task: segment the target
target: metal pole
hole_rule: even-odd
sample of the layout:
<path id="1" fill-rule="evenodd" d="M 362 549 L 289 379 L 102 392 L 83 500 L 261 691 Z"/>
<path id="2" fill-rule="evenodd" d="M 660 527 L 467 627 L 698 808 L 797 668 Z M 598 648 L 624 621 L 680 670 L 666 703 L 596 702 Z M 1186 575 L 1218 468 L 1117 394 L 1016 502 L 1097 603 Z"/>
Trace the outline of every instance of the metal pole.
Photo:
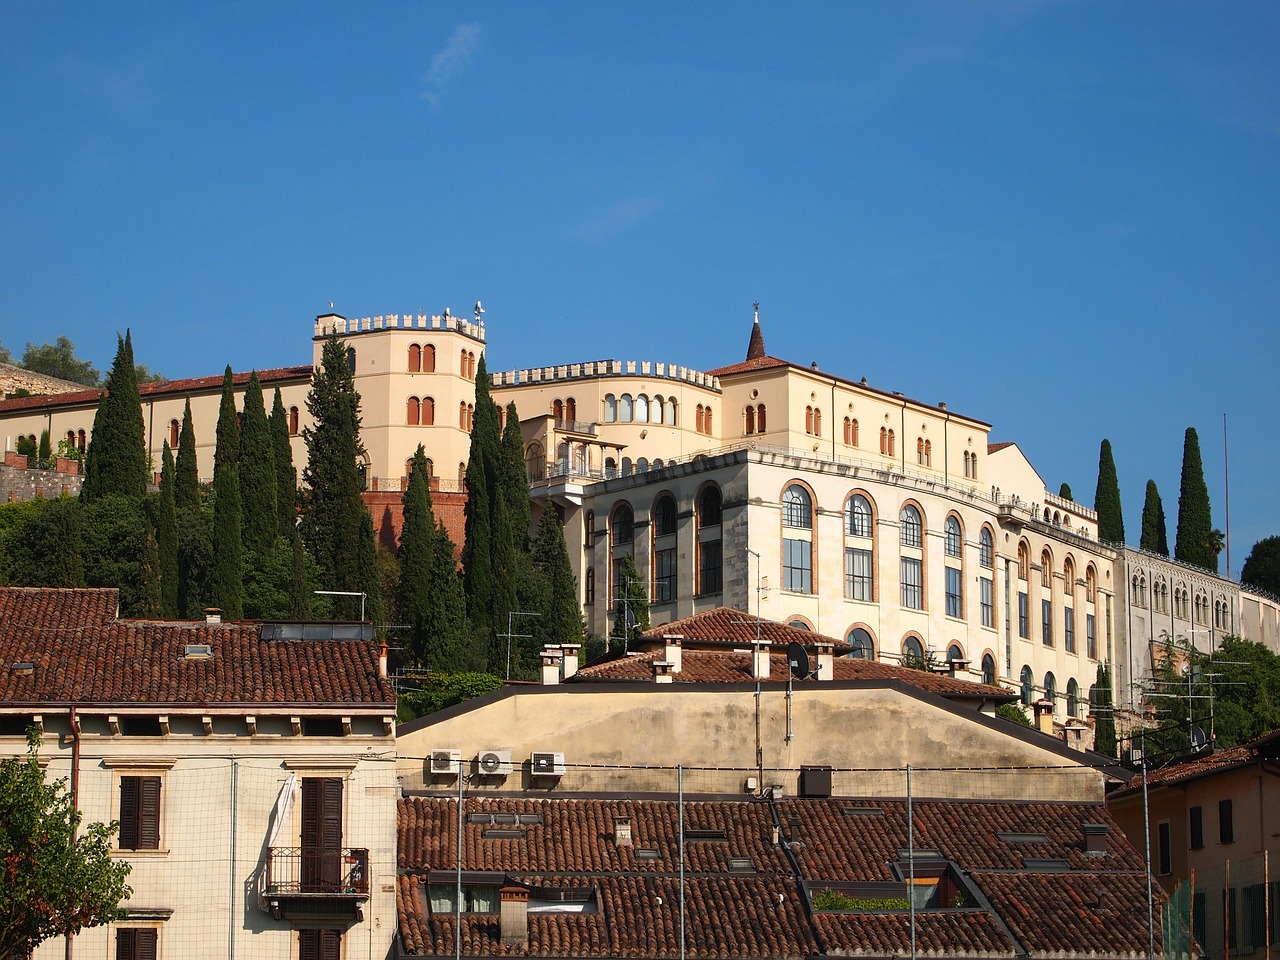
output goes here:
<path id="1" fill-rule="evenodd" d="M 229 958 L 235 958 L 235 895 L 236 879 L 235 875 L 236 851 L 236 815 L 238 768 L 236 760 L 232 759 L 231 764 L 230 791 L 230 828 L 229 851 L 229 873 L 228 877 L 229 893 L 229 925 L 228 929 L 229 945 Z"/>
<path id="2" fill-rule="evenodd" d="M 1148 960 L 1154 960 L 1154 902 L 1151 871 L 1151 847 L 1146 756 L 1145 755 L 1145 735 L 1143 739 L 1142 774 L 1144 835 L 1145 849 L 1146 884 L 1148 922 Z"/>
<path id="3" fill-rule="evenodd" d="M 461 954 L 462 933 L 461 928 L 462 906 L 462 865 L 463 843 L 463 791 L 464 785 L 463 766 L 464 760 L 458 759 L 458 803 L 457 826 L 456 861 L 455 920 L 455 960 L 460 960 Z"/>
<path id="4" fill-rule="evenodd" d="M 912 765 L 906 764 L 906 770 L 908 846 L 908 856 L 909 878 L 908 895 L 910 918 L 910 955 L 912 960 L 916 959 L 916 927 L 914 895 L 915 890 L 913 813 L 912 778 Z"/>
<path id="5" fill-rule="evenodd" d="M 680 889 L 679 897 L 680 913 L 680 960 L 685 960 L 686 941 L 685 916 L 685 840 L 683 798 L 683 765 L 677 765 L 678 816 L 680 859 L 679 875 Z"/>

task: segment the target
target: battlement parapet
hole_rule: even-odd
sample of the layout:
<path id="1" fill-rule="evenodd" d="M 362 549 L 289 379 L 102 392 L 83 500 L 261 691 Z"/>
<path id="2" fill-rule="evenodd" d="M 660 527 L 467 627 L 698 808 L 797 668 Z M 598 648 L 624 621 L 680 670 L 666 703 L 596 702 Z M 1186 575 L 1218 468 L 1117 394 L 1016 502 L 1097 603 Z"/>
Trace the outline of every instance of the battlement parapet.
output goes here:
<path id="1" fill-rule="evenodd" d="M 720 386 L 718 378 L 698 370 L 670 363 L 647 361 L 600 360 L 577 363 L 503 371 L 491 374 L 493 388 L 509 387 L 611 377 L 641 377 L 663 380 L 678 380 L 720 393 Z"/>
<path id="2" fill-rule="evenodd" d="M 315 318 L 314 338 L 319 339 L 335 335 L 343 336 L 396 329 L 405 330 L 416 330 L 455 331 L 481 342 L 485 342 L 485 329 L 483 321 L 476 323 L 452 315 L 394 314 L 349 319 L 332 313 Z"/>

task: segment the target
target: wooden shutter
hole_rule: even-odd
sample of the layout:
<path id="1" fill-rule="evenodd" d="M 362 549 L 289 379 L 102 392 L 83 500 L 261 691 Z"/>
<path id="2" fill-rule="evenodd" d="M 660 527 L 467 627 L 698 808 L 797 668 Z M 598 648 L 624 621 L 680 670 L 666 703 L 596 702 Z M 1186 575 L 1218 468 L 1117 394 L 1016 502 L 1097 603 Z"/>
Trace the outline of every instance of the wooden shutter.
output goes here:
<path id="1" fill-rule="evenodd" d="M 161 782 L 159 777 L 136 777 L 139 783 L 138 824 L 138 839 L 137 848 L 142 849 L 159 849 L 160 789 Z"/>
<path id="2" fill-rule="evenodd" d="M 119 843 L 120 849 L 138 849 L 139 777 L 120 777 L 120 822 Z M 118 930 L 117 945 L 122 941 L 120 935 L 132 932 L 127 930 Z"/>
<path id="3" fill-rule="evenodd" d="M 342 844 L 342 792 L 343 782 L 341 778 L 303 778 L 302 802 L 302 880 L 305 888 L 314 889 L 317 885 L 336 889 L 341 879 L 342 866 L 340 853 Z"/>
<path id="4" fill-rule="evenodd" d="M 117 928 L 116 933 L 116 960 L 157 960 L 157 930 L 149 928 Z"/>
<path id="5" fill-rule="evenodd" d="M 138 929 L 136 933 L 136 960 L 156 960 L 157 954 L 157 931 L 153 929 Z"/>
<path id="6" fill-rule="evenodd" d="M 299 960 L 341 960 L 341 935 L 339 931 L 330 929 L 304 929 L 299 931 Z"/>

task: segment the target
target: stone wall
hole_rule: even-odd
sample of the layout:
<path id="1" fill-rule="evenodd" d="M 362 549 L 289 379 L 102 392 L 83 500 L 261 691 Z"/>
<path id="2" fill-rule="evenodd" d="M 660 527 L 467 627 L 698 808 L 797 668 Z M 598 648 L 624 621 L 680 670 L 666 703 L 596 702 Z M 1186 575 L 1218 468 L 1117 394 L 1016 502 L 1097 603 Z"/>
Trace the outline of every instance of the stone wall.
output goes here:
<path id="1" fill-rule="evenodd" d="M 0 501 L 9 503 L 26 501 L 38 498 L 54 499 L 64 494 L 71 496 L 79 496 L 83 478 L 79 473 L 79 461 L 58 457 L 56 470 L 26 469 L 27 457 L 9 451 L 5 455 L 5 462 L 0 467 Z"/>

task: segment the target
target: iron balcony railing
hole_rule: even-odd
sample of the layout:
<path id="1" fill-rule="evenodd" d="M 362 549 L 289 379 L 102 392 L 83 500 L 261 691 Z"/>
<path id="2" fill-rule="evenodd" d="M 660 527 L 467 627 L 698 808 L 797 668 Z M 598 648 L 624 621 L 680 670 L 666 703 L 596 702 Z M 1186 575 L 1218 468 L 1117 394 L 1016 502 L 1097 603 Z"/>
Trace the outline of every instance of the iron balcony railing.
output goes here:
<path id="1" fill-rule="evenodd" d="M 368 850 L 364 848 L 346 848 L 324 851 L 303 850 L 297 847 L 273 847 L 268 851 L 266 892 L 268 896 L 286 894 L 369 894 Z"/>

